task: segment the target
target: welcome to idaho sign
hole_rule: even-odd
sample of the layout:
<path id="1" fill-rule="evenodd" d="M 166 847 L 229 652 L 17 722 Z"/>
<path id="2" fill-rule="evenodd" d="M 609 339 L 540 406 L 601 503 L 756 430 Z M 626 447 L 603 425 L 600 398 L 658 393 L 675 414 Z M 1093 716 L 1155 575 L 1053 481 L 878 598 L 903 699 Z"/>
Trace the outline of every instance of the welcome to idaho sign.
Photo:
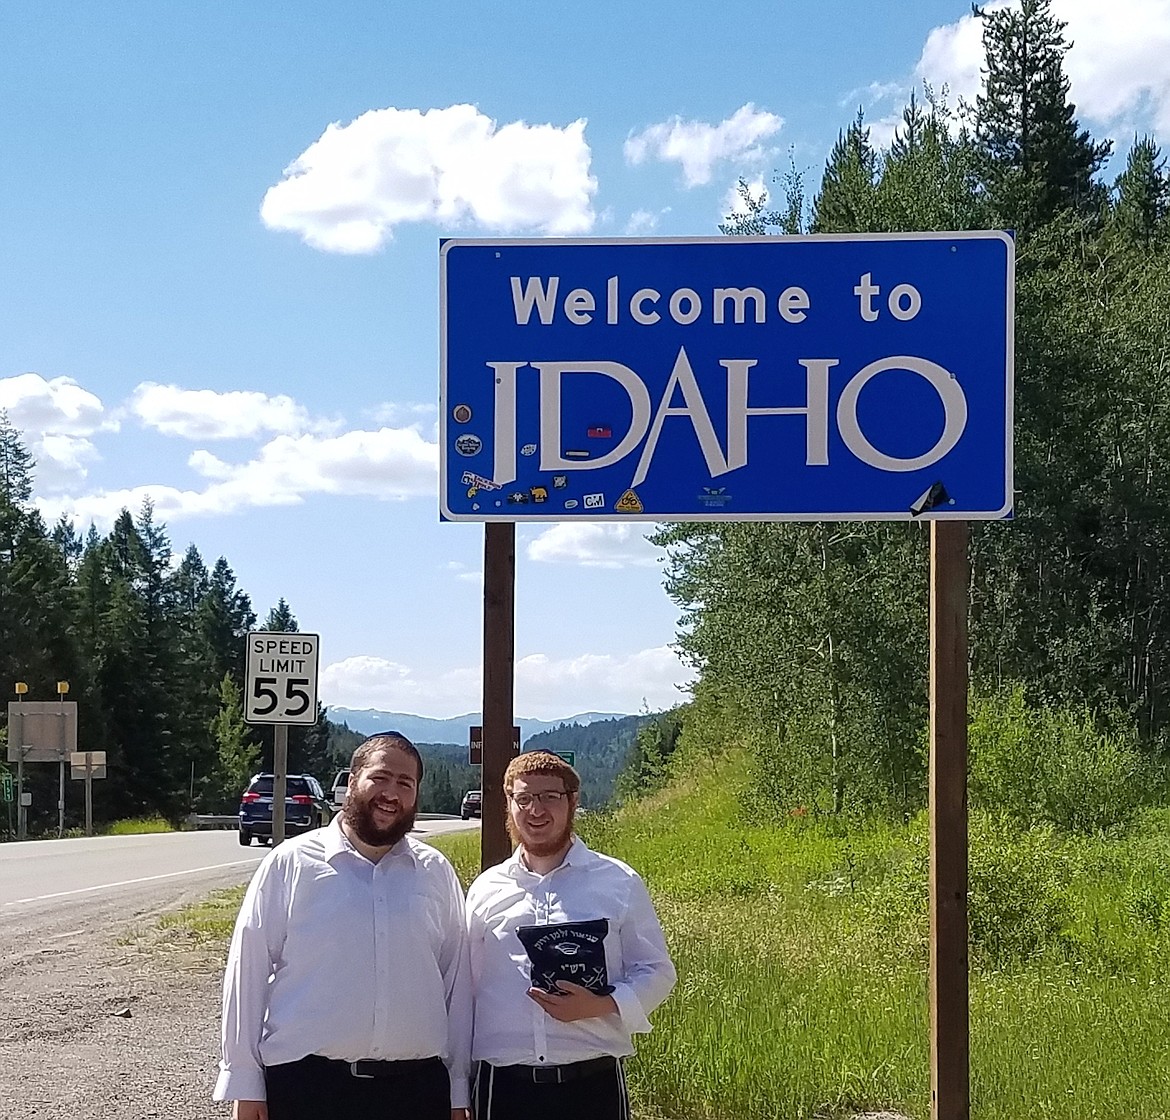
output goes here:
<path id="1" fill-rule="evenodd" d="M 905 519 L 921 514 L 966 520 L 1011 516 L 1014 242 L 1005 232 L 929 234 L 637 240 L 447 240 L 441 244 L 441 517 L 469 521 L 780 519 L 791 520 Z"/>

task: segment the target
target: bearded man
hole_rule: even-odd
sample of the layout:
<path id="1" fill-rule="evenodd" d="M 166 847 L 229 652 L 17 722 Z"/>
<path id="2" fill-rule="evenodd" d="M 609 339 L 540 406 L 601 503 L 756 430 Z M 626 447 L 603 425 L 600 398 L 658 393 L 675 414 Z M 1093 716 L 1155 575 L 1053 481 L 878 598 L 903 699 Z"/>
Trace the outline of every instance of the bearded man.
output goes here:
<path id="1" fill-rule="evenodd" d="M 329 825 L 280 844 L 262 861 L 246 893 L 230 944 L 223 989 L 222 1058 L 214 1099 L 232 1101 L 235 1120 L 465 1120 L 469 1092 L 470 988 L 462 893 L 454 869 L 438 851 L 411 838 L 424 764 L 415 746 L 401 734 L 386 731 L 365 740 L 352 755 L 346 805 Z"/>
<path id="2" fill-rule="evenodd" d="M 629 1120 L 629 1107 L 622 1060 L 633 1053 L 632 1034 L 651 1030 L 648 1015 L 671 993 L 676 977 L 655 912 L 641 878 L 627 864 L 590 850 L 573 832 L 581 780 L 573 767 L 554 754 L 537 751 L 517 755 L 505 772 L 509 835 L 518 846 L 512 858 L 480 875 L 468 893 L 467 908 L 474 1004 L 472 1059 L 479 1062 L 473 1092 L 475 1120 Z"/>

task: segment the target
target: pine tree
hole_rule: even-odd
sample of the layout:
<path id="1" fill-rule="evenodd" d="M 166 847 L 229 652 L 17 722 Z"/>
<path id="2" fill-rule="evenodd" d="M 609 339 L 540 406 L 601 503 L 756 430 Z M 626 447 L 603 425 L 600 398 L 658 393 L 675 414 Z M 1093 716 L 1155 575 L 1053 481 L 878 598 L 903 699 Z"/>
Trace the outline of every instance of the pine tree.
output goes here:
<path id="1" fill-rule="evenodd" d="M 1126 167 L 1115 182 L 1116 200 L 1112 215 L 1112 227 L 1125 241 L 1147 249 L 1156 239 L 1170 237 L 1170 176 L 1157 144 L 1150 136 L 1135 141 L 1128 155 Z"/>
<path id="2" fill-rule="evenodd" d="M 282 596 L 276 605 L 269 612 L 264 622 L 262 629 L 266 631 L 277 632 L 296 632 L 299 628 L 297 620 L 284 598 Z"/>
<path id="3" fill-rule="evenodd" d="M 1105 192 L 1093 179 L 1112 149 L 1108 142 L 1096 143 L 1077 123 L 1075 106 L 1068 99 L 1070 85 L 1063 68 L 1063 58 L 1070 45 L 1064 38 L 1065 24 L 1051 13 L 1051 0 L 1021 0 L 1021 6 L 1000 8 L 992 12 L 974 9 L 984 20 L 985 90 L 976 101 L 976 132 L 982 158 L 985 181 L 999 223 L 1027 233 L 1065 210 L 1090 219 L 1102 209 Z"/>
<path id="4" fill-rule="evenodd" d="M 878 172 L 877 154 L 871 146 L 869 128 L 865 125 L 863 112 L 859 109 L 855 120 L 838 138 L 827 163 L 820 191 L 813 203 L 812 231 L 818 233 L 867 232 L 875 229 L 877 220 L 875 184 Z"/>
<path id="5" fill-rule="evenodd" d="M 218 697 L 218 710 L 211 724 L 210 731 L 216 751 L 216 766 L 209 792 L 213 808 L 223 811 L 234 810 L 250 778 L 259 769 L 260 749 L 252 739 L 250 730 L 244 719 L 241 693 L 229 674 L 225 673 L 220 683 Z"/>
<path id="6" fill-rule="evenodd" d="M 0 409 L 0 501 L 6 500 L 15 506 L 22 506 L 28 502 L 32 495 L 34 459 L 21 440 L 20 434 L 10 421 L 6 409 Z"/>

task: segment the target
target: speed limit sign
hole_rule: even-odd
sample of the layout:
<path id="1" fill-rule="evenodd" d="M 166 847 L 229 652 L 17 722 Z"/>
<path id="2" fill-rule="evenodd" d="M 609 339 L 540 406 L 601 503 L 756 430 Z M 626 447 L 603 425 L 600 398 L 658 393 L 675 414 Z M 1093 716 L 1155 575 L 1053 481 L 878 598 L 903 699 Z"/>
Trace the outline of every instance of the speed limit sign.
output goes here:
<path id="1" fill-rule="evenodd" d="M 246 722 L 260 724 L 314 724 L 317 720 L 317 688 L 319 635 L 299 632 L 251 632 L 247 638 L 247 663 L 244 714 Z"/>

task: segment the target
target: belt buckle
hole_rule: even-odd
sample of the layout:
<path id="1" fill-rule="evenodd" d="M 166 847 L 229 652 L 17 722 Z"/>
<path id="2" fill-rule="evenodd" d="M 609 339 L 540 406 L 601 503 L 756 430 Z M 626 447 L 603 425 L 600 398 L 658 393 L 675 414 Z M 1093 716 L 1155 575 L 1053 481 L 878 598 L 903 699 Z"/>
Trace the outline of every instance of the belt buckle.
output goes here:
<path id="1" fill-rule="evenodd" d="M 366 1073 L 360 1072 L 358 1067 L 366 1064 L 365 1060 L 357 1060 L 349 1063 L 350 1072 L 353 1077 L 363 1079 L 375 1079 L 375 1075 L 371 1073 Z"/>
<path id="2" fill-rule="evenodd" d="M 561 1067 L 532 1067 L 533 1082 L 536 1084 L 559 1084 L 563 1081 Z"/>

